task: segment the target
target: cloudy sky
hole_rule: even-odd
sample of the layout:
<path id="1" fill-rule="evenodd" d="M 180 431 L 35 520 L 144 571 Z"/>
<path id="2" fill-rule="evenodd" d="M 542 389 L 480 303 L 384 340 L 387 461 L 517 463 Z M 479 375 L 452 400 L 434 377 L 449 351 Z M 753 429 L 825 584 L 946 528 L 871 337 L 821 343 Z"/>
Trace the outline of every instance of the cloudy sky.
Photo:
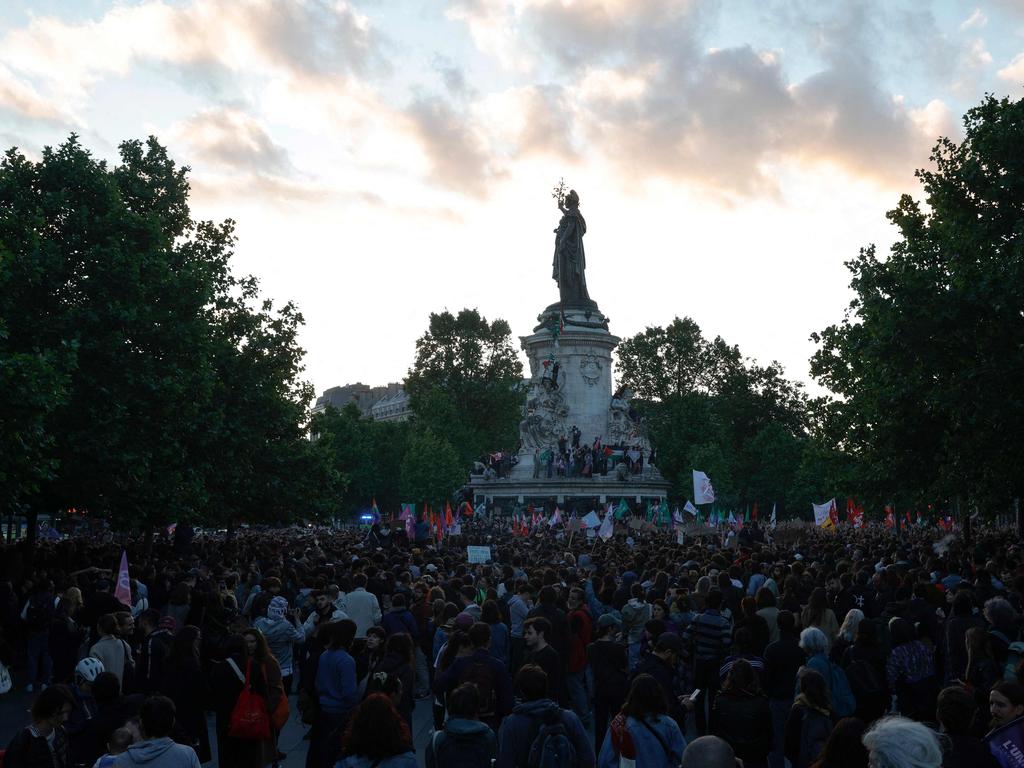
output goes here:
<path id="1" fill-rule="evenodd" d="M 894 234 L 883 216 L 903 192 L 920 192 L 913 176 L 939 135 L 959 136 L 961 115 L 985 93 L 1024 97 L 1024 0 L 727 0 L 365 0 L 210 0 L 115 2 L 58 0 L 0 1 L 0 141 L 33 157 L 74 130 L 97 156 L 114 159 L 119 141 L 154 134 L 192 169 L 194 215 L 238 220 L 237 271 L 258 275 L 269 298 L 297 301 L 306 318 L 307 375 L 318 389 L 359 380 L 373 385 L 403 378 L 430 311 L 471 307 L 508 320 L 517 335 L 529 333 L 539 311 L 558 296 L 550 274 L 552 231 L 559 216 L 549 192 L 561 176 L 579 191 L 586 219 L 589 290 L 621 337 L 685 314 L 762 362 L 779 359 L 793 378 L 808 380 L 809 334 L 841 318 L 850 296 L 844 261 L 869 242 L 886 249 Z"/>

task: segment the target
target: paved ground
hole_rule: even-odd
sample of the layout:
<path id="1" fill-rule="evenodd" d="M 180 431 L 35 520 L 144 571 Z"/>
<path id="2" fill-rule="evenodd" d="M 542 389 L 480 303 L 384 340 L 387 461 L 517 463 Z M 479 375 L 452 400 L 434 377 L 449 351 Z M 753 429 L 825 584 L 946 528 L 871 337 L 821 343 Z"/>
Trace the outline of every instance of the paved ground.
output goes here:
<path id="1" fill-rule="evenodd" d="M 29 722 L 28 712 L 34 696 L 24 691 L 24 686 L 19 684 L 9 693 L 0 697 L 0 750 L 5 747 L 21 727 Z M 279 764 L 284 768 L 304 768 L 308 742 L 303 738 L 309 728 L 299 720 L 295 694 L 290 699 L 292 714 L 280 737 L 279 747 L 288 757 Z M 430 699 L 417 702 L 413 720 L 414 732 L 414 742 L 417 746 L 417 755 L 420 765 L 424 765 L 424 751 L 432 726 Z M 208 766 L 217 766 L 213 716 L 208 719 L 214 758 Z"/>

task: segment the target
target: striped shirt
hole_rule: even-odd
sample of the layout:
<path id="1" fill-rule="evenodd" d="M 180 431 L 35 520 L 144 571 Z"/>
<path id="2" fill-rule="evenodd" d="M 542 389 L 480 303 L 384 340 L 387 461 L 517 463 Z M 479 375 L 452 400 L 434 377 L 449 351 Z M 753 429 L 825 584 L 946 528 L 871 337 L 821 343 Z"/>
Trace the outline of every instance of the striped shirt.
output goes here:
<path id="1" fill-rule="evenodd" d="M 731 623 L 716 610 L 708 609 L 695 617 L 691 624 L 686 628 L 684 638 L 688 643 L 693 642 L 695 649 L 695 655 L 697 660 L 717 660 L 723 657 L 731 642 Z"/>

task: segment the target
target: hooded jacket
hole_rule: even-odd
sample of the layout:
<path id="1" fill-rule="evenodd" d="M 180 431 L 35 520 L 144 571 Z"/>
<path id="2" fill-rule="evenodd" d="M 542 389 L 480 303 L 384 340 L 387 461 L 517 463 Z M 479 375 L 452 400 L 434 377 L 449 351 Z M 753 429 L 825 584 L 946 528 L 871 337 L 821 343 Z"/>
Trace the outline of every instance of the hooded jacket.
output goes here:
<path id="1" fill-rule="evenodd" d="M 263 634 L 271 651 L 281 667 L 282 677 L 293 673 L 293 644 L 302 642 L 305 638 L 305 633 L 302 627 L 297 627 L 287 618 L 283 616 L 273 618 L 267 617 L 258 618 L 253 626 Z"/>
<path id="2" fill-rule="evenodd" d="M 526 768 L 531 746 L 543 722 L 544 714 L 553 708 L 558 710 L 558 715 L 575 750 L 578 768 L 594 768 L 596 761 L 592 743 L 578 716 L 571 711 L 560 708 L 550 699 L 545 698 L 522 703 L 516 706 L 511 713 L 502 723 L 499 733 L 499 752 L 495 768 Z"/>
<path id="3" fill-rule="evenodd" d="M 444 768 L 439 762 L 439 755 L 450 756 L 455 749 L 455 754 L 476 756 L 478 765 L 486 766 L 497 756 L 497 741 L 493 731 L 487 724 L 480 721 L 460 718 L 451 718 L 446 722 L 443 732 L 437 734 L 427 746 L 425 753 L 426 768 Z"/>
<path id="4" fill-rule="evenodd" d="M 130 746 L 125 752 L 118 756 L 114 766 L 118 768 L 134 768 L 142 766 L 146 768 L 199 768 L 200 764 L 194 750 L 190 747 L 176 743 L 168 737 L 147 740 Z"/>

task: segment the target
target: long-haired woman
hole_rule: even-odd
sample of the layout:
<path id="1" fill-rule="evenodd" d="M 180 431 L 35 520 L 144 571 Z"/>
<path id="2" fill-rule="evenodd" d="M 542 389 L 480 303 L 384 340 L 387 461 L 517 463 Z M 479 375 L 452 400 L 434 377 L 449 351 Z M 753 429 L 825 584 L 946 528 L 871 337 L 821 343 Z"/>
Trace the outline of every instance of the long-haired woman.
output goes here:
<path id="1" fill-rule="evenodd" d="M 656 768 L 667 768 L 680 765 L 686 743 L 678 724 L 667 713 L 667 704 L 662 687 L 652 675 L 640 674 L 634 679 L 622 709 L 612 720 L 602 746 L 598 760 L 599 768 L 618 766 L 623 758 L 635 760 L 637 766 Z"/>
<path id="2" fill-rule="evenodd" d="M 417 768 L 416 756 L 412 746 L 409 728 L 404 719 L 398 712 L 388 696 L 379 693 L 369 695 L 355 711 L 349 721 L 342 740 L 341 759 L 337 764 L 337 768 Z"/>

